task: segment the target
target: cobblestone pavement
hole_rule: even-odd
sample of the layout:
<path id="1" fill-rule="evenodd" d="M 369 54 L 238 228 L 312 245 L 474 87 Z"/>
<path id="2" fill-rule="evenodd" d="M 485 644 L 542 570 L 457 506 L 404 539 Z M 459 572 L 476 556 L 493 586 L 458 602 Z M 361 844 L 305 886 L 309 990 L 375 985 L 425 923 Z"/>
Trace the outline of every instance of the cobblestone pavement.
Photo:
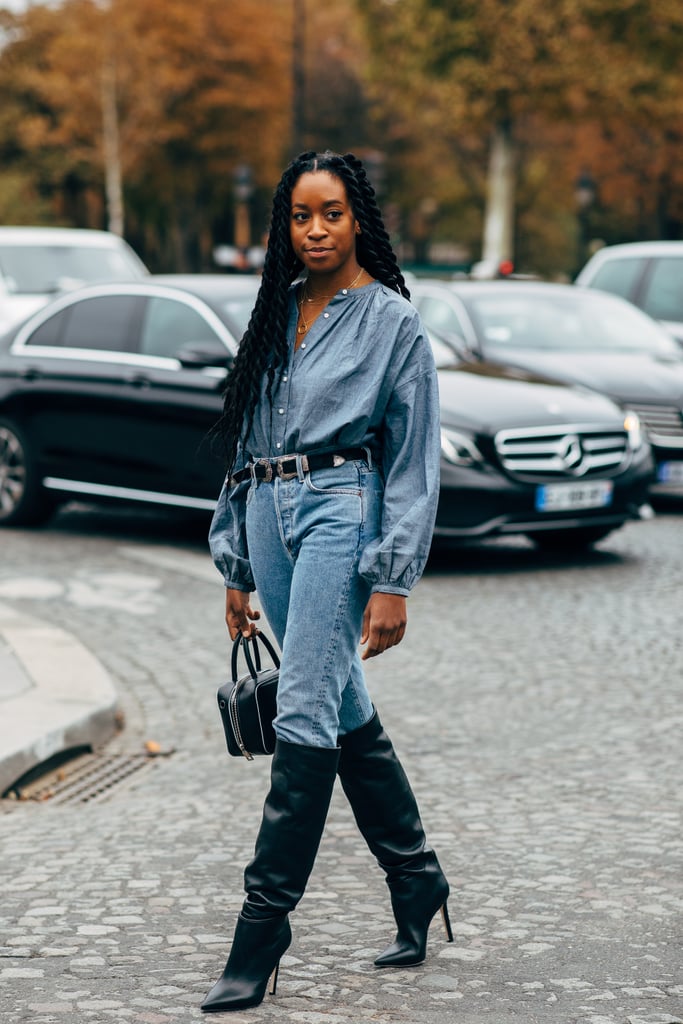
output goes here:
<path id="1" fill-rule="evenodd" d="M 409 631 L 402 647 L 369 664 L 371 690 L 418 793 L 428 833 L 449 876 L 455 942 L 447 945 L 435 919 L 425 965 L 411 970 L 375 970 L 371 960 L 393 935 L 387 892 L 338 788 L 309 890 L 293 918 L 294 941 L 282 964 L 278 994 L 255 1009 L 224 1018 L 238 1024 L 278 1021 L 300 1024 L 482 1024 L 669 1024 L 683 1021 L 682 684 L 681 600 L 683 517 L 665 514 L 651 523 L 627 526 L 586 557 L 549 562 L 519 542 L 436 558 L 409 603 Z M 222 588 L 199 541 L 151 519 L 145 531 L 118 519 L 65 513 L 42 532 L 3 531 L 0 537 L 0 600 L 72 632 L 97 655 L 119 687 L 128 724 L 108 750 L 138 754 L 151 739 L 167 753 L 100 802 L 2 802 L 0 817 L 0 1018 L 4 1024 L 103 1023 L 184 1024 L 203 1019 L 197 1005 L 223 966 L 241 896 L 241 871 L 252 850 L 267 781 L 268 761 L 248 763 L 227 758 L 214 704 L 216 686 L 225 677 L 227 644 L 222 621 Z"/>

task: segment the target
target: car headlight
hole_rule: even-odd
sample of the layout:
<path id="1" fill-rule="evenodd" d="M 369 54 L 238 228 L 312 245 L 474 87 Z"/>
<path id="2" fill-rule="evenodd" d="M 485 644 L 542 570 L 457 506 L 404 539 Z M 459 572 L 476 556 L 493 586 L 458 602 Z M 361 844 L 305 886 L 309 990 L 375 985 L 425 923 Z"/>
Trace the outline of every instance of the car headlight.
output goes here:
<path id="1" fill-rule="evenodd" d="M 453 464 L 463 466 L 477 466 L 483 464 L 484 460 L 473 439 L 465 434 L 449 428 L 441 428 L 441 453 L 444 459 Z"/>
<path id="2" fill-rule="evenodd" d="M 639 418 L 635 412 L 627 410 L 624 420 L 624 426 L 627 432 L 629 444 L 632 450 L 637 450 L 643 445 L 644 441 L 643 432 Z"/>

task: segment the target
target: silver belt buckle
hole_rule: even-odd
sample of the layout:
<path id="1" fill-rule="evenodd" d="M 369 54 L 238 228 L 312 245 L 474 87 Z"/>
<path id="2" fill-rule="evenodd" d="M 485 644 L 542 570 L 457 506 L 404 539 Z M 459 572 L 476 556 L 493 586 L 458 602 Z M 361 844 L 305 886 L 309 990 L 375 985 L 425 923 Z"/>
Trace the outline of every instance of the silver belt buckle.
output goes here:
<path id="1" fill-rule="evenodd" d="M 276 471 L 278 476 L 283 480 L 288 480 L 297 477 L 298 473 L 296 467 L 293 472 L 284 472 L 282 467 L 283 462 L 292 459 L 296 463 L 297 455 L 288 455 L 280 457 L 276 460 Z"/>
<path id="2" fill-rule="evenodd" d="M 263 478 L 263 482 L 271 482 L 273 478 L 273 468 L 271 463 L 268 459 L 262 458 L 255 461 L 253 465 L 255 470 L 256 466 L 260 465 L 265 467 L 265 475 Z M 254 472 L 252 475 L 254 479 L 258 479 Z"/>

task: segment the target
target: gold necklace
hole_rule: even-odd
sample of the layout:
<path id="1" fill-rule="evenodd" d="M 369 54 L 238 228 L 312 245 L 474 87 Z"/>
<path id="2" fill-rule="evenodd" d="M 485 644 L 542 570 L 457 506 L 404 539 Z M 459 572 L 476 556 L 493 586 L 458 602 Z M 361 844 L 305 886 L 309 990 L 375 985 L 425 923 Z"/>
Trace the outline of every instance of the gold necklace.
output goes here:
<path id="1" fill-rule="evenodd" d="M 309 297 L 307 289 L 308 285 L 308 279 L 305 280 L 303 287 L 304 301 L 310 303 L 314 303 L 324 298 L 329 299 L 334 297 L 337 293 L 337 292 L 330 294 L 321 294 L 313 298 Z M 337 290 L 347 291 L 353 288 L 357 284 L 365 269 L 361 267 L 358 274 L 350 284 L 344 289 L 339 289 Z"/>
<path id="2" fill-rule="evenodd" d="M 299 316 L 301 322 L 297 328 L 297 333 L 302 336 L 307 332 L 311 324 L 306 321 L 303 311 L 304 302 L 311 304 L 316 303 L 322 300 L 326 300 L 334 297 L 338 292 L 328 295 L 320 295 L 314 298 L 309 297 L 307 291 L 307 286 L 308 280 L 306 280 L 302 286 L 299 304 Z M 354 287 L 360 279 L 365 269 L 361 267 L 359 272 L 351 283 L 343 289 L 338 290 L 346 292 Z"/>

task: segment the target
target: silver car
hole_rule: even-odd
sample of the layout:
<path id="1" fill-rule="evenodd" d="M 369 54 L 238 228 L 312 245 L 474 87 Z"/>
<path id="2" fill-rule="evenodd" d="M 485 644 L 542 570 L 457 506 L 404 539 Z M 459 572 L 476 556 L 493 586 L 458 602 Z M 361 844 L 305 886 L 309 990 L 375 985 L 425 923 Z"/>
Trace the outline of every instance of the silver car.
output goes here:
<path id="1" fill-rule="evenodd" d="M 657 241 L 608 246 L 597 251 L 586 264 L 577 277 L 575 284 L 580 286 L 616 294 L 628 300 L 662 323 L 669 333 L 683 346 L 683 241 Z"/>
<path id="2" fill-rule="evenodd" d="M 39 309 L 58 294 L 86 284 L 102 281 L 129 281 L 144 278 L 148 272 L 143 262 L 123 239 L 110 232 L 94 230 L 47 227 L 1 226 L 0 231 L 0 335 Z"/>

